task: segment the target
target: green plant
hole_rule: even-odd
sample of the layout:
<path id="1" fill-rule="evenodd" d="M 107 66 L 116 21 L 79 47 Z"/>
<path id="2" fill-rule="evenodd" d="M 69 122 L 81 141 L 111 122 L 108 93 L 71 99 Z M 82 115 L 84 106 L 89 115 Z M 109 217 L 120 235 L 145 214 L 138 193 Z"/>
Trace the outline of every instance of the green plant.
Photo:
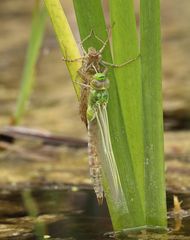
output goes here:
<path id="1" fill-rule="evenodd" d="M 141 24 L 141 43 L 139 52 L 134 9 L 132 0 L 121 0 L 117 1 L 111 0 L 109 2 L 113 36 L 112 41 L 114 63 L 115 62 L 119 64 L 129 59 L 137 57 L 141 52 L 141 57 L 129 65 L 116 69 L 110 68 L 108 74 L 111 84 L 109 91 L 110 99 L 108 105 L 108 112 L 112 145 L 125 198 L 124 199 L 127 208 L 121 211 L 117 208 L 117 204 L 107 198 L 113 225 L 115 230 L 121 230 L 127 228 L 145 228 L 158 226 L 162 228 L 166 227 L 166 209 L 164 180 L 163 157 L 163 138 L 161 101 L 160 52 L 160 39 L 159 0 L 150 3 L 148 0 L 141 0 L 141 10 L 140 14 Z M 83 39 L 93 30 L 104 42 L 107 38 L 107 32 L 101 2 L 100 0 L 73 0 L 81 38 Z M 79 57 L 77 45 L 75 43 L 59 1 L 60 0 L 44 0 L 53 24 L 64 57 L 72 59 Z M 76 73 L 80 66 L 78 62 L 67 63 L 72 79 L 75 80 Z M 92 46 L 99 50 L 101 43 L 94 38 L 91 38 L 83 44 L 85 49 Z M 103 59 L 109 62 L 113 62 L 109 45 L 108 44 L 103 52 Z M 153 39 L 150 50 L 148 48 L 151 35 Z M 81 90 L 77 88 L 77 94 Z M 107 180 L 105 184 L 110 184 Z"/>
<path id="2" fill-rule="evenodd" d="M 144 137 L 144 143 L 145 179 L 146 213 L 147 225 L 151 225 L 166 226 L 166 213 L 165 186 L 164 165 L 163 142 L 163 121 L 162 98 L 161 69 L 161 51 L 160 16 L 160 1 L 158 0 L 151 1 L 145 0 L 141 0 L 140 12 L 141 22 L 140 28 L 141 58 L 141 64 L 142 68 L 141 73 L 143 100 Z"/>
<path id="3" fill-rule="evenodd" d="M 33 12 L 31 34 L 28 47 L 27 52 L 24 68 L 23 69 L 21 85 L 19 94 L 16 107 L 13 118 L 13 123 L 18 124 L 20 121 L 25 111 L 28 100 L 30 96 L 32 90 L 35 77 L 35 68 L 39 55 L 40 49 L 43 39 L 44 32 L 46 23 L 46 10 L 44 6 L 41 7 L 40 0 L 36 0 Z"/>

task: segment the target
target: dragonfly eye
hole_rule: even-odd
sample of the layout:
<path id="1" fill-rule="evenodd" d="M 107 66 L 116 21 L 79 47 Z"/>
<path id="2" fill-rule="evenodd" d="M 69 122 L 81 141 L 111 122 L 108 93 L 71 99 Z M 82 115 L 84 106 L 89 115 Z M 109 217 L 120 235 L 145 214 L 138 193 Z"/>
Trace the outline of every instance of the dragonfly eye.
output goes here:
<path id="1" fill-rule="evenodd" d="M 104 73 L 97 73 L 94 75 L 94 79 L 100 81 L 100 82 L 105 80 L 106 77 Z"/>

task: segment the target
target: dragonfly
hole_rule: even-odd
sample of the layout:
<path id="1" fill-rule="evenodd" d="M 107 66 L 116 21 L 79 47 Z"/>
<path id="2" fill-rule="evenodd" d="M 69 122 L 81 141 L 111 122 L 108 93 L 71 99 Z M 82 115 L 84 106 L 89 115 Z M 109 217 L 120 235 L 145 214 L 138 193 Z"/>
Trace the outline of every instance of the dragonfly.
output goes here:
<path id="1" fill-rule="evenodd" d="M 109 41 L 110 31 L 108 31 L 108 37 L 105 41 L 100 38 L 95 34 L 93 30 L 91 30 L 90 34 L 81 41 L 80 44 L 83 54 L 83 56 L 79 58 L 73 59 L 71 59 L 63 58 L 63 61 L 73 63 L 71 62 L 82 61 L 82 65 L 80 69 L 79 67 L 78 74 L 79 76 L 82 80 L 81 94 L 80 98 L 79 109 L 81 119 L 85 124 L 87 128 L 87 119 L 86 115 L 88 98 L 89 92 L 89 88 L 86 86 L 89 86 L 93 75 L 97 72 L 104 72 L 108 67 L 112 67 L 117 68 L 122 67 L 136 60 L 139 56 L 138 56 L 120 64 L 110 63 L 104 60 L 102 56 L 103 52 Z M 97 40 L 98 41 L 102 43 L 101 49 L 97 50 L 97 49 L 93 47 L 89 47 L 87 52 L 83 46 L 86 41 L 90 38 L 92 37 L 93 35 Z"/>
<path id="2" fill-rule="evenodd" d="M 108 91 L 109 85 L 109 80 L 106 75 L 106 73 L 96 72 L 93 76 L 89 86 L 86 87 L 90 88 L 88 99 L 88 103 L 86 115 L 87 115 L 88 129 L 88 149 L 89 161 L 90 175 L 94 189 L 99 205 L 103 203 L 104 192 L 103 185 L 103 175 L 105 176 L 110 186 L 109 192 L 111 192 L 112 198 L 115 202 L 119 203 L 123 199 L 124 195 L 122 189 L 119 175 L 112 147 L 110 135 L 108 118 L 107 111 L 107 106 L 109 99 L 109 95 Z M 99 138 L 101 140 L 99 143 Z"/>
<path id="3" fill-rule="evenodd" d="M 108 90 L 109 86 L 109 80 L 106 74 L 109 67 L 122 67 L 136 60 L 139 56 L 129 60 L 121 64 L 110 63 L 103 60 L 102 54 L 109 40 L 109 36 L 105 42 L 92 32 L 81 42 L 81 47 L 83 51 L 83 55 L 81 58 L 73 59 L 63 59 L 64 61 L 69 62 L 82 61 L 82 65 L 78 72 L 78 74 L 82 80 L 82 82 L 78 82 L 81 86 L 80 106 L 79 108 L 82 121 L 85 123 L 88 131 L 88 149 L 89 161 L 90 175 L 99 205 L 103 204 L 104 191 L 102 181 L 103 183 L 103 174 L 108 181 L 110 186 L 113 186 L 106 192 L 111 192 L 112 197 L 117 203 L 121 202 L 124 197 L 114 155 L 112 148 L 107 111 L 107 106 L 109 98 Z M 102 42 L 102 47 L 98 50 L 92 47 L 89 48 L 87 53 L 83 46 L 84 42 L 88 40 L 92 35 L 94 34 L 95 38 L 101 42 Z M 99 141 L 101 138 L 101 144 Z"/>

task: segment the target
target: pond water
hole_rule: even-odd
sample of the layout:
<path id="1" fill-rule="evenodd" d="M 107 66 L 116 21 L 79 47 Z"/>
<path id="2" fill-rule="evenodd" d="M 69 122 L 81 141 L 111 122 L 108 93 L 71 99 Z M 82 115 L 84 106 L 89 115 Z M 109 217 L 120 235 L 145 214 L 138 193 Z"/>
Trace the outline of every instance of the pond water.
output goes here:
<path id="1" fill-rule="evenodd" d="M 31 240 L 37 239 L 72 240 L 100 240 L 113 238 L 112 234 L 107 234 L 112 231 L 112 227 L 107 207 L 106 202 L 103 203 L 103 206 L 99 207 L 93 191 L 87 188 L 78 188 L 75 186 L 60 187 L 56 186 L 49 186 L 39 189 L 26 189 L 23 191 L 14 190 L 16 191 L 0 191 L 0 239 L 22 240 L 26 239 Z M 128 232 L 128 236 L 117 239 L 134 239 L 138 240 L 147 239 L 190 239 L 190 217 L 186 217 L 180 222 L 170 218 L 168 225 L 170 231 L 165 235 L 141 232 L 137 234 Z M 183 207 L 186 209 L 190 207 L 190 195 L 180 195 L 180 199 L 184 201 Z M 172 195 L 168 194 L 167 199 L 169 209 L 173 207 L 172 199 Z"/>

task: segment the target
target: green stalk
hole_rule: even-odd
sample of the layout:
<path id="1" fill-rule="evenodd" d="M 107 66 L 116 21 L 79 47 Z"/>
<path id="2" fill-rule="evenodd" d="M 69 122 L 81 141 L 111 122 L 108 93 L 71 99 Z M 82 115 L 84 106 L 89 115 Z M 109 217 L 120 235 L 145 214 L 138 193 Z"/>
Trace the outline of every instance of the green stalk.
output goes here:
<path id="1" fill-rule="evenodd" d="M 118 89 L 122 112 L 124 120 L 126 132 L 128 138 L 129 146 L 130 150 L 136 177 L 138 189 L 141 196 L 140 202 L 142 203 L 143 209 L 145 212 L 145 208 L 144 204 L 145 200 L 144 191 L 144 155 L 143 148 L 144 150 L 143 139 L 142 102 L 142 87 L 140 71 L 140 56 L 138 59 L 131 63 L 123 67 L 115 68 L 115 77 L 116 75 Z M 110 0 L 109 2 L 111 14 L 112 32 L 113 51 L 114 59 L 114 63 L 120 64 L 136 57 L 139 56 L 138 38 L 137 33 L 135 17 L 133 2 L 132 0 Z"/>
<path id="2" fill-rule="evenodd" d="M 159 0 L 150 1 L 148 0 L 141 0 L 140 21 L 141 56 L 142 64 L 142 79 L 144 118 L 144 122 L 145 164 L 145 177 L 146 209 L 147 225 L 166 227 L 166 208 L 165 185 L 163 151 L 163 122 L 162 99 L 161 72 L 161 54 L 160 19 L 160 4 Z"/>
<path id="3" fill-rule="evenodd" d="M 81 57 L 76 43 L 66 17 L 63 10 L 59 0 L 44 0 L 46 6 L 53 25 L 54 29 L 55 32 L 64 58 L 69 59 L 74 59 L 79 58 Z M 80 94 L 80 85 L 75 82 L 76 81 L 77 73 L 78 70 L 81 66 L 81 61 L 76 61 L 72 63 L 66 63 L 68 69 L 76 91 L 78 98 Z"/>
<path id="4" fill-rule="evenodd" d="M 109 91 L 110 97 L 108 105 L 108 111 L 111 137 L 112 145 L 114 153 L 117 163 L 118 170 L 120 177 L 121 183 L 125 197 L 127 206 L 128 206 L 128 211 L 118 211 L 117 204 L 107 198 L 110 213 L 112 220 L 113 225 L 115 230 L 121 230 L 125 228 L 133 228 L 139 226 L 145 225 L 144 217 L 144 213 L 140 195 L 135 176 L 131 156 L 129 149 L 125 126 L 123 119 L 123 114 L 121 111 L 121 102 L 119 101 L 118 92 L 113 69 L 111 67 L 108 74 L 111 84 Z M 101 4 L 101 0 L 74 0 L 74 5 L 81 38 L 84 39 L 90 32 L 92 29 L 96 35 L 105 41 L 107 38 L 106 27 Z M 85 49 L 88 49 L 88 47 L 94 47 L 99 50 L 102 44 L 100 43 L 92 37 L 86 42 L 84 44 Z M 112 62 L 109 46 L 107 46 L 103 53 L 103 59 L 109 62 Z M 114 186 L 103 186 L 107 189 Z M 109 182 L 107 178 L 107 184 Z"/>
<path id="5" fill-rule="evenodd" d="M 44 32 L 45 28 L 46 16 L 46 12 L 44 7 L 40 8 L 40 2 L 41 1 L 37 0 L 34 8 L 33 15 L 31 33 L 29 44 L 27 52 L 26 60 L 23 71 L 21 87 L 17 103 L 16 108 L 13 119 L 13 123 L 19 124 L 18 123 L 20 122 L 21 118 L 24 113 L 30 94 L 32 90 L 35 77 L 35 67 L 39 56 L 39 52 L 43 39 Z"/>

